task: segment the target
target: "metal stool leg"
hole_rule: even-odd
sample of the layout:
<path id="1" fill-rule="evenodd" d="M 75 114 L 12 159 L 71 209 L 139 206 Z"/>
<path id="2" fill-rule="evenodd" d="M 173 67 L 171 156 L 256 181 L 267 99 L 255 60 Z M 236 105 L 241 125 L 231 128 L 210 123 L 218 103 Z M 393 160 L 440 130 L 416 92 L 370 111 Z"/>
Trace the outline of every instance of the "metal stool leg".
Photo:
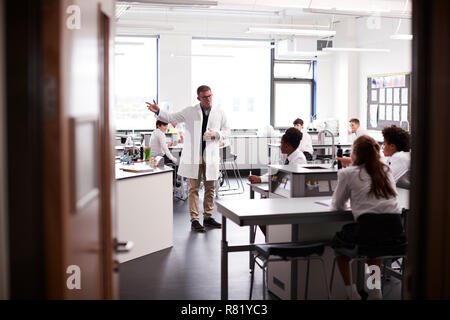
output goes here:
<path id="1" fill-rule="evenodd" d="M 350 282 L 350 286 L 352 286 L 353 282 L 353 277 L 352 264 L 353 260 L 351 258 L 348 265 L 349 265 L 349 270 Z M 350 300 L 354 299 L 353 298 L 352 295 L 353 291 L 352 293 L 353 290 L 350 290 Z"/>
<path id="2" fill-rule="evenodd" d="M 321 258 L 318 259 L 321 261 L 324 276 L 325 286 L 325 287 L 327 291 L 328 300 L 332 299 L 331 298 L 330 290 L 328 286 L 328 282 L 327 277 L 325 263 L 323 259 Z"/>
<path id="3" fill-rule="evenodd" d="M 331 274 L 331 275 L 329 290 L 331 294 L 332 290 L 332 289 L 334 277 L 336 262 L 336 256 L 333 261 L 332 269 Z"/>
<path id="4" fill-rule="evenodd" d="M 242 192 L 244 192 L 245 189 L 244 186 L 243 182 L 242 177 L 240 174 L 240 172 L 237 165 L 236 160 L 232 161 L 234 162 L 234 165 L 236 169 L 238 176 L 238 182 L 240 182 L 241 186 L 241 187 L 238 188 L 241 188 L 242 186 Z"/>
<path id="5" fill-rule="evenodd" d="M 254 270 L 251 274 L 250 292 L 249 299 L 250 300 L 252 300 L 253 287 L 254 283 Z"/>
<path id="6" fill-rule="evenodd" d="M 266 289 L 267 277 L 266 272 L 267 274 L 266 263 L 262 269 L 263 271 L 263 300 L 266 300 Z"/>
<path id="7" fill-rule="evenodd" d="M 308 255 L 307 262 L 307 267 L 306 276 L 305 293 L 305 300 L 307 300 L 308 294 L 309 277 L 310 267 L 310 258 Z"/>

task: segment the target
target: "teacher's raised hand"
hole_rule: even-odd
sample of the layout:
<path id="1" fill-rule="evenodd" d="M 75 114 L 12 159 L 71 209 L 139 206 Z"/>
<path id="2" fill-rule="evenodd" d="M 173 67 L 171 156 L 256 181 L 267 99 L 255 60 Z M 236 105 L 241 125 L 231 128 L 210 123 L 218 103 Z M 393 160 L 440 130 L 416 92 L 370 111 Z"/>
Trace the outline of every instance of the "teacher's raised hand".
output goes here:
<path id="1" fill-rule="evenodd" d="M 148 102 L 146 102 L 148 110 L 149 110 L 157 114 L 157 112 L 158 114 L 160 109 L 155 100 L 153 100 L 153 104 Z"/>

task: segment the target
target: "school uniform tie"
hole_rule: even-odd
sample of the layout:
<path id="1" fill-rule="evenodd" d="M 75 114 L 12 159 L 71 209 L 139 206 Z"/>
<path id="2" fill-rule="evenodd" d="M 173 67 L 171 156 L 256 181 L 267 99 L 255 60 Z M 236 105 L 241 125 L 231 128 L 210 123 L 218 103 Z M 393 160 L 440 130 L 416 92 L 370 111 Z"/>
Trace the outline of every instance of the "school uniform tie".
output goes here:
<path id="1" fill-rule="evenodd" d="M 290 160 L 286 159 L 284 164 L 287 165 L 289 165 L 289 161 Z"/>

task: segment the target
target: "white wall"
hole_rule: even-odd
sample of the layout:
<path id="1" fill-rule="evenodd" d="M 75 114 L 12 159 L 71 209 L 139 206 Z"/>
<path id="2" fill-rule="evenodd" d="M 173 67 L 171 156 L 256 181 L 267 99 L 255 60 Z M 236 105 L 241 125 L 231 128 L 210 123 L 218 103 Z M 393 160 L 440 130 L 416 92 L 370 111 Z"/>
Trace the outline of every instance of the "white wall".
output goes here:
<path id="1" fill-rule="evenodd" d="M 5 157 L 6 153 L 6 127 L 5 114 L 6 110 L 4 96 L 5 98 L 5 84 L 4 77 L 5 73 L 4 58 L 4 33 L 3 1 L 0 0 L 0 300 L 7 299 L 8 297 L 8 261 L 7 250 L 8 242 L 6 208 L 7 210 L 6 203 L 7 199 L 6 194 L 6 176 L 7 172 L 6 167 L 6 161 Z"/>
<path id="2" fill-rule="evenodd" d="M 395 33 L 399 20 L 397 19 L 379 19 L 379 29 L 372 29 L 367 27 L 371 25 L 367 18 L 358 20 L 358 35 L 357 33 L 358 45 L 366 47 L 374 47 L 386 49 L 390 49 L 390 53 L 365 53 L 360 55 L 359 64 L 359 89 L 360 93 L 359 106 L 359 115 L 363 126 L 367 128 L 367 117 L 366 113 L 367 107 L 367 78 L 369 75 L 412 72 L 412 41 L 398 40 L 391 40 L 390 36 Z M 403 20 L 401 26 L 400 33 L 411 33 L 411 20 Z M 378 132 L 370 134 L 376 138 L 382 140 L 382 135 Z"/>
<path id="3" fill-rule="evenodd" d="M 390 49 L 390 53 L 372 53 L 368 52 L 356 53 L 335 52 L 330 55 L 321 56 L 318 60 L 318 74 L 317 111 L 319 120 L 325 118 L 334 117 L 340 121 L 340 141 L 347 141 L 348 120 L 354 117 L 360 119 L 362 128 L 367 128 L 367 75 L 412 72 L 412 41 L 391 40 L 390 35 L 394 34 L 398 25 L 398 19 L 386 19 L 382 18 L 374 20 L 369 18 L 349 18 L 336 24 L 337 34 L 333 42 L 333 47 L 356 47 Z M 399 33 L 411 33 L 411 21 L 403 19 Z M 374 138 L 382 140 L 381 132 L 369 132 Z"/>

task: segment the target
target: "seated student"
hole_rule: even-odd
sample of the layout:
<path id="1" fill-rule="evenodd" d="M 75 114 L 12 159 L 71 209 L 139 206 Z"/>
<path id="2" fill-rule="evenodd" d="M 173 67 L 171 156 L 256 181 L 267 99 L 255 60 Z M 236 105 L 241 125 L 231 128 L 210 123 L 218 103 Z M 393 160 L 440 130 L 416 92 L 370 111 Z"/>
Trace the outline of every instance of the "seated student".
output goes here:
<path id="1" fill-rule="evenodd" d="M 305 131 L 306 132 L 303 131 L 304 127 L 304 123 L 302 119 L 297 118 L 293 123 L 295 128 L 301 132 L 302 132 L 302 139 L 299 146 L 299 150 L 304 153 L 305 156 L 308 161 L 312 161 L 312 155 L 314 152 L 312 144 L 312 139 L 310 135 Z"/>
<path id="2" fill-rule="evenodd" d="M 339 170 L 337 186 L 332 198 L 332 207 L 336 210 L 344 210 L 347 201 L 350 199 L 351 206 L 354 219 L 358 222 L 359 217 L 367 213 L 375 214 L 380 213 L 384 213 L 401 214 L 401 209 L 398 203 L 398 199 L 394 180 L 389 168 L 380 158 L 380 148 L 377 142 L 372 138 L 368 136 L 361 136 L 354 142 L 352 155 L 353 165 L 343 169 Z M 348 264 L 349 258 L 336 252 L 338 266 L 342 275 L 345 284 L 348 297 L 352 296 L 355 299 L 361 299 L 355 285 L 350 283 L 350 278 Z M 354 243 L 356 238 L 358 238 L 358 223 L 353 223 L 345 226 L 339 234 L 347 243 Z M 380 289 L 374 289 L 369 291 L 369 299 L 382 299 L 382 294 Z M 377 260 L 369 260 L 367 265 L 381 265 L 381 261 Z"/>
<path id="3" fill-rule="evenodd" d="M 367 133 L 365 130 L 360 127 L 360 123 L 359 119 L 355 118 L 353 118 L 349 120 L 350 126 L 350 130 L 347 132 L 349 133 L 351 142 L 355 141 L 358 138 L 363 135 L 366 135 Z"/>
<path id="4" fill-rule="evenodd" d="M 410 136 L 408 132 L 401 128 L 394 125 L 383 128 L 382 133 L 384 138 L 383 147 L 383 152 L 386 159 L 386 163 L 390 166 L 394 179 L 398 186 L 405 187 L 409 187 L 410 183 L 409 175 L 410 165 Z"/>
<path id="5" fill-rule="evenodd" d="M 408 188 L 410 184 L 409 174 L 410 164 L 410 136 L 408 132 L 399 127 L 393 125 L 390 127 L 385 127 L 382 131 L 384 139 L 383 146 L 383 153 L 386 158 L 381 159 L 388 164 L 390 168 L 395 182 L 397 186 Z M 340 160 L 344 167 L 348 166 L 352 163 L 352 159 L 349 157 L 343 157 L 336 160 Z"/>
<path id="6" fill-rule="evenodd" d="M 304 154 L 298 148 L 302 139 L 302 132 L 293 127 L 287 129 L 285 133 L 281 139 L 281 144 L 280 148 L 283 155 L 278 163 L 287 165 L 289 164 L 293 165 L 306 164 L 307 162 Z M 266 174 L 262 176 L 249 175 L 248 179 L 252 184 L 255 183 L 268 182 L 268 176 L 270 175 Z"/>
<path id="7" fill-rule="evenodd" d="M 157 120 L 156 124 L 156 128 L 152 134 L 150 140 L 151 153 L 151 157 L 163 156 L 165 164 L 172 163 L 176 163 L 177 159 L 173 156 L 169 150 L 166 142 L 166 138 L 165 133 L 169 123 L 165 123 L 159 120 Z"/>

